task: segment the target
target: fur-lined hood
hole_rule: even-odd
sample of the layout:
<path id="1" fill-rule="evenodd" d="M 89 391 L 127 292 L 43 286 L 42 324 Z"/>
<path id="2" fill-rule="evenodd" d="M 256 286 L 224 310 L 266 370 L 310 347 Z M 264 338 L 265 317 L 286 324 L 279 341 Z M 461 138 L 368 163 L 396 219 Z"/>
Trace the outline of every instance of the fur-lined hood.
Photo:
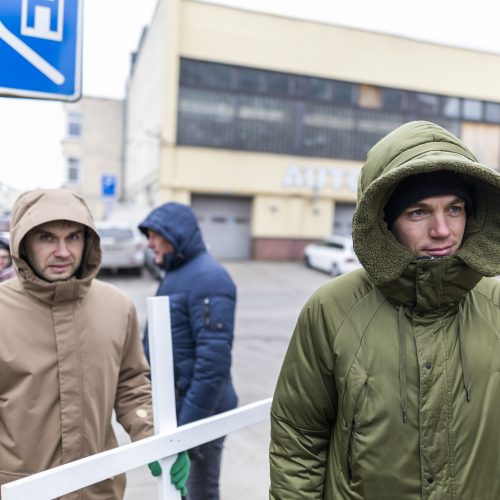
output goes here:
<path id="1" fill-rule="evenodd" d="M 369 152 L 359 178 L 357 207 L 353 220 L 353 238 L 356 254 L 375 284 L 381 285 L 398 279 L 415 259 L 415 255 L 401 245 L 387 227 L 384 217 L 384 206 L 398 183 L 407 176 L 439 170 L 450 170 L 463 176 L 475 194 L 475 212 L 468 217 L 463 244 L 455 256 L 465 263 L 470 269 L 483 276 L 494 276 L 500 273 L 500 174 L 492 169 L 479 163 L 471 151 L 451 133 L 439 126 L 430 122 L 419 121 L 408 123 L 396 129 L 376 144 Z"/>

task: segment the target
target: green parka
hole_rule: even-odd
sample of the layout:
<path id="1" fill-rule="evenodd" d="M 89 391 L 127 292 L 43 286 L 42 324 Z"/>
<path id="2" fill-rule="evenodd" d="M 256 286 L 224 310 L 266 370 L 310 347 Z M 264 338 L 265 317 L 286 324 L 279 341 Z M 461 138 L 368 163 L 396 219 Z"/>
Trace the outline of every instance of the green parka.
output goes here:
<path id="1" fill-rule="evenodd" d="M 500 174 L 478 163 L 473 154 L 453 135 L 430 122 L 412 122 L 393 131 L 370 150 L 360 177 L 357 207 L 353 222 L 354 248 L 364 268 L 331 280 L 313 295 L 300 314 L 279 378 L 272 406 L 270 462 L 271 468 L 270 499 L 381 500 L 453 499 L 496 500 L 500 499 L 500 281 L 492 277 L 500 273 Z M 476 211 L 468 217 L 462 248 L 452 257 L 417 259 L 396 240 L 383 221 L 383 208 L 394 187 L 406 176 L 437 170 L 451 170 L 463 175 L 475 192 Z"/>

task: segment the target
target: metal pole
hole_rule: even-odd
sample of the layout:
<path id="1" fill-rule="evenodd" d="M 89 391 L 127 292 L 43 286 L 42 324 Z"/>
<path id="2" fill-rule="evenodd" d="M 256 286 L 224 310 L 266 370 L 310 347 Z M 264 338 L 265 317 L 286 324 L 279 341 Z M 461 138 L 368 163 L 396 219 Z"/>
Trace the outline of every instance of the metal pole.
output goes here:
<path id="1" fill-rule="evenodd" d="M 177 423 L 175 401 L 175 388 L 173 362 L 173 355 L 170 316 L 170 308 L 168 295 L 159 297 L 151 297 L 147 299 L 148 319 L 148 331 L 150 352 L 153 410 L 155 434 L 167 434 L 177 429 Z M 172 499 L 181 500 L 180 492 L 170 483 L 170 469 L 177 456 L 162 458 L 160 462 L 163 472 L 158 481 L 158 500 L 165 500 Z"/>

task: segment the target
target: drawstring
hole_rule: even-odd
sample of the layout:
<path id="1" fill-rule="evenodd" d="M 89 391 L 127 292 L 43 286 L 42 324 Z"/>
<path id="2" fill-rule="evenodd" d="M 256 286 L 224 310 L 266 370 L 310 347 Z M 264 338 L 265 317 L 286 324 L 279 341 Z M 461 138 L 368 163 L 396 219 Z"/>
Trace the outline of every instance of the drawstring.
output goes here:
<path id="1" fill-rule="evenodd" d="M 469 403 L 471 400 L 471 386 L 466 356 L 465 351 L 465 346 L 463 330 L 463 307 L 461 301 L 459 304 L 459 332 L 460 351 L 461 361 L 462 367 L 463 379 L 466 395 L 466 399 Z"/>
<path id="2" fill-rule="evenodd" d="M 407 423 L 407 384 L 406 361 L 406 339 L 403 331 L 404 313 L 404 309 L 402 305 L 399 307 L 398 326 L 399 348 L 399 367 L 400 389 L 400 398 L 402 413 L 403 423 Z"/>

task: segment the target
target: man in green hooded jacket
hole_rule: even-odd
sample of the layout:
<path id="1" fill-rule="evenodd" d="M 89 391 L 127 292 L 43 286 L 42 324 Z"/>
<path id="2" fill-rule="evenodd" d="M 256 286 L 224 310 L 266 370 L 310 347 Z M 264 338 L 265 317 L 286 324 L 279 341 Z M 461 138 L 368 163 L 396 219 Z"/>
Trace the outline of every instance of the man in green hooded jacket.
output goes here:
<path id="1" fill-rule="evenodd" d="M 354 248 L 364 268 L 336 278 L 319 289 L 303 308 L 283 364 L 273 400 L 270 455 L 271 475 L 270 499 L 279 500 L 305 499 L 346 500 L 471 500 L 497 500 L 500 496 L 500 283 L 494 276 L 500 274 L 500 174 L 476 161 L 475 156 L 453 134 L 430 122 L 412 122 L 399 127 L 371 149 L 361 173 L 353 230 Z"/>

